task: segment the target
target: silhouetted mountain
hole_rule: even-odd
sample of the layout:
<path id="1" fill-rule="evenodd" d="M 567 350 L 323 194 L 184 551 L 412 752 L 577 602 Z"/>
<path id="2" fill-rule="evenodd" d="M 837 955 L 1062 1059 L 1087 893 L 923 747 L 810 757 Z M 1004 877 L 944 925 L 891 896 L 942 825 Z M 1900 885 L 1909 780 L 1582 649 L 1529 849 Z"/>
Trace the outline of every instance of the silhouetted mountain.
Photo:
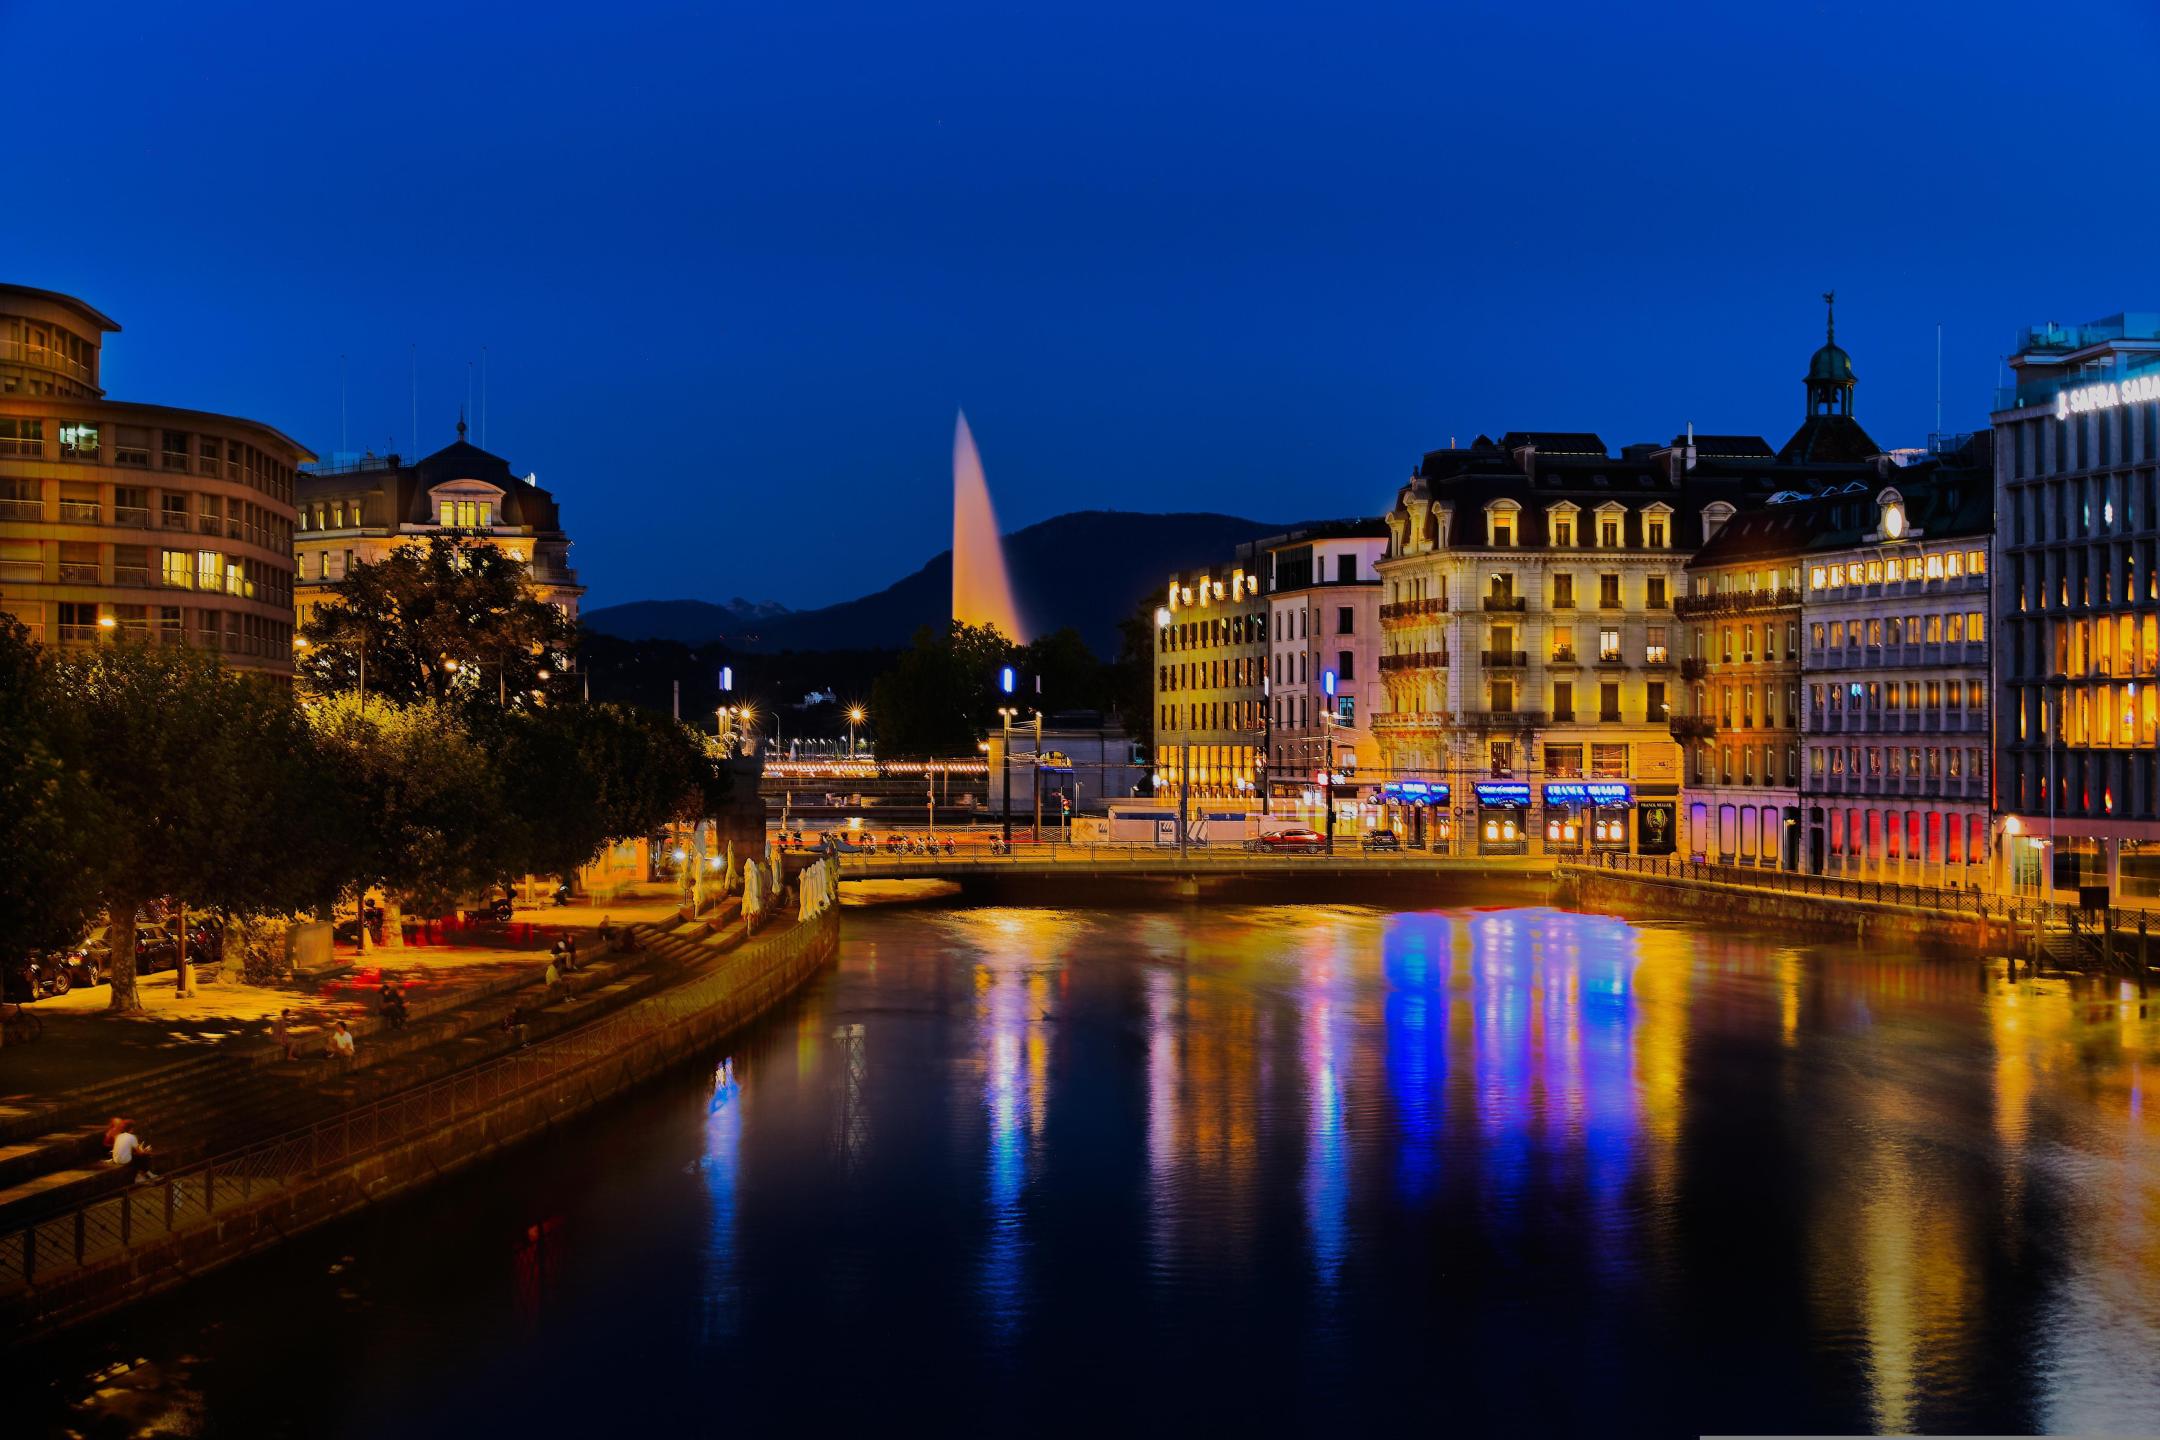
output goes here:
<path id="1" fill-rule="evenodd" d="M 1141 599 L 1162 587 L 1171 571 L 1228 560 L 1236 544 L 1291 527 L 1212 513 L 1147 514 L 1089 510 L 1059 516 L 1006 535 L 1004 545 L 1016 600 L 1034 635 L 1072 626 L 1101 657 L 1117 654 L 1117 624 Z M 948 549 L 905 578 L 874 594 L 813 610 L 751 615 L 704 601 L 643 601 L 591 610 L 582 617 L 585 628 L 627 639 L 664 638 L 695 646 L 723 638 L 748 651 L 903 648 L 921 625 L 943 626 L 950 616 L 952 556 Z"/>

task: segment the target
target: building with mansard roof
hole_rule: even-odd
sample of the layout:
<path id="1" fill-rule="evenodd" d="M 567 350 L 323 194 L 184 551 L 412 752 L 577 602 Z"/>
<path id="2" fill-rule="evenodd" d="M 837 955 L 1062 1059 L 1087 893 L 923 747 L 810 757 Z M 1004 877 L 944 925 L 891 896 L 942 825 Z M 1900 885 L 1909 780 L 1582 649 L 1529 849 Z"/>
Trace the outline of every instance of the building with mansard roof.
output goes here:
<path id="1" fill-rule="evenodd" d="M 485 539 L 524 563 L 537 594 L 575 620 L 583 590 L 568 562 L 569 544 L 556 498 L 530 475 L 517 477 L 505 459 L 466 441 L 467 425 L 460 419 L 455 442 L 411 464 L 394 455 L 316 467 L 301 473 L 298 486 L 299 529 L 295 539 L 298 619 L 303 623 L 354 565 L 379 560 L 399 544 L 422 542 L 431 535 L 454 534 Z"/>

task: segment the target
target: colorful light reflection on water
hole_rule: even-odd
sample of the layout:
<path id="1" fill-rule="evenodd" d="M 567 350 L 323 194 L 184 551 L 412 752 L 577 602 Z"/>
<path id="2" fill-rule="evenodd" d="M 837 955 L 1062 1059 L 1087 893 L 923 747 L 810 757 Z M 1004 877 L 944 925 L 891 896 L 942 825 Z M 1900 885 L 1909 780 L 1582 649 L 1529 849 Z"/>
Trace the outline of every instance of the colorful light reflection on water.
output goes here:
<path id="1" fill-rule="evenodd" d="M 152 1355 L 160 1378 L 129 1402 L 239 1433 L 449 1433 L 486 1423 L 549 1432 L 639 1422 L 726 1428 L 848 1424 L 1312 1430 L 1438 1420 L 1477 1433 L 1940 1430 L 2140 1431 L 2160 1427 L 2160 1163 L 2143 1099 L 2160 1025 L 2133 989 L 2009 980 L 1976 967 L 1534 909 L 1405 913 L 1304 906 L 1100 914 L 1022 909 L 852 913 L 842 962 L 794 1005 L 711 1063 L 567 1129 L 544 1146 L 40 1356 L 61 1405 L 97 1388 L 75 1378 L 117 1353 Z M 310 1397 L 347 1396 L 327 1420 Z"/>

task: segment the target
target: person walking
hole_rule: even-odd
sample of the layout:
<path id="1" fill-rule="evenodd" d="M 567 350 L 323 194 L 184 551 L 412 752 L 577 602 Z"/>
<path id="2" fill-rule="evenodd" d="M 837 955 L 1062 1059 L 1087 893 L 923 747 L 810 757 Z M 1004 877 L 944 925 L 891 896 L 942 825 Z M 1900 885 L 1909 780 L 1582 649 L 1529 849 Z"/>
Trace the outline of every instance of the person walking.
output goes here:
<path id="1" fill-rule="evenodd" d="M 292 1031 L 293 1013 L 290 1008 L 284 1008 L 272 1023 L 272 1037 L 281 1046 L 281 1053 L 283 1061 L 293 1061 L 296 1057 L 295 1052 L 296 1046 Z"/>

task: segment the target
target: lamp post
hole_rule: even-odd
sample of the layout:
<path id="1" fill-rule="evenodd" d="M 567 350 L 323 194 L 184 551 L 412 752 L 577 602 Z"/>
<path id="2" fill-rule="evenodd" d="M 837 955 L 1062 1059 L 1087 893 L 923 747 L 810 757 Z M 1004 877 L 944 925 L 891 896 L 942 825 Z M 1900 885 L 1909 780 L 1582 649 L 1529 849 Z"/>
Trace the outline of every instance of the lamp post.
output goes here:
<path id="1" fill-rule="evenodd" d="M 1001 809 L 1003 842 L 1009 848 L 1012 840 L 1011 820 L 1010 765 L 1011 723 L 1016 712 L 1013 706 L 1001 706 L 998 712 L 1001 718 L 1002 737 L 1001 754 Z"/>
<path id="2" fill-rule="evenodd" d="M 1270 813 L 1269 763 L 1272 755 L 1272 717 L 1271 676 L 1263 672 L 1262 742 L 1260 760 L 1257 768 L 1260 785 L 1261 811 L 1264 817 Z"/>
<path id="3" fill-rule="evenodd" d="M 1326 848 L 1328 854 L 1333 855 L 1336 820 L 1334 763 L 1333 758 L 1333 728 L 1335 721 L 1334 699 L 1337 686 L 1337 676 L 1335 670 L 1328 670 L 1323 673 L 1324 704 L 1322 714 L 1322 726 L 1324 746 L 1323 801 L 1326 807 Z"/>
<path id="4" fill-rule="evenodd" d="M 857 727 L 865 718 L 865 711 L 860 705 L 850 706 L 847 712 L 849 728 L 849 759 L 854 760 L 857 755 Z"/>

